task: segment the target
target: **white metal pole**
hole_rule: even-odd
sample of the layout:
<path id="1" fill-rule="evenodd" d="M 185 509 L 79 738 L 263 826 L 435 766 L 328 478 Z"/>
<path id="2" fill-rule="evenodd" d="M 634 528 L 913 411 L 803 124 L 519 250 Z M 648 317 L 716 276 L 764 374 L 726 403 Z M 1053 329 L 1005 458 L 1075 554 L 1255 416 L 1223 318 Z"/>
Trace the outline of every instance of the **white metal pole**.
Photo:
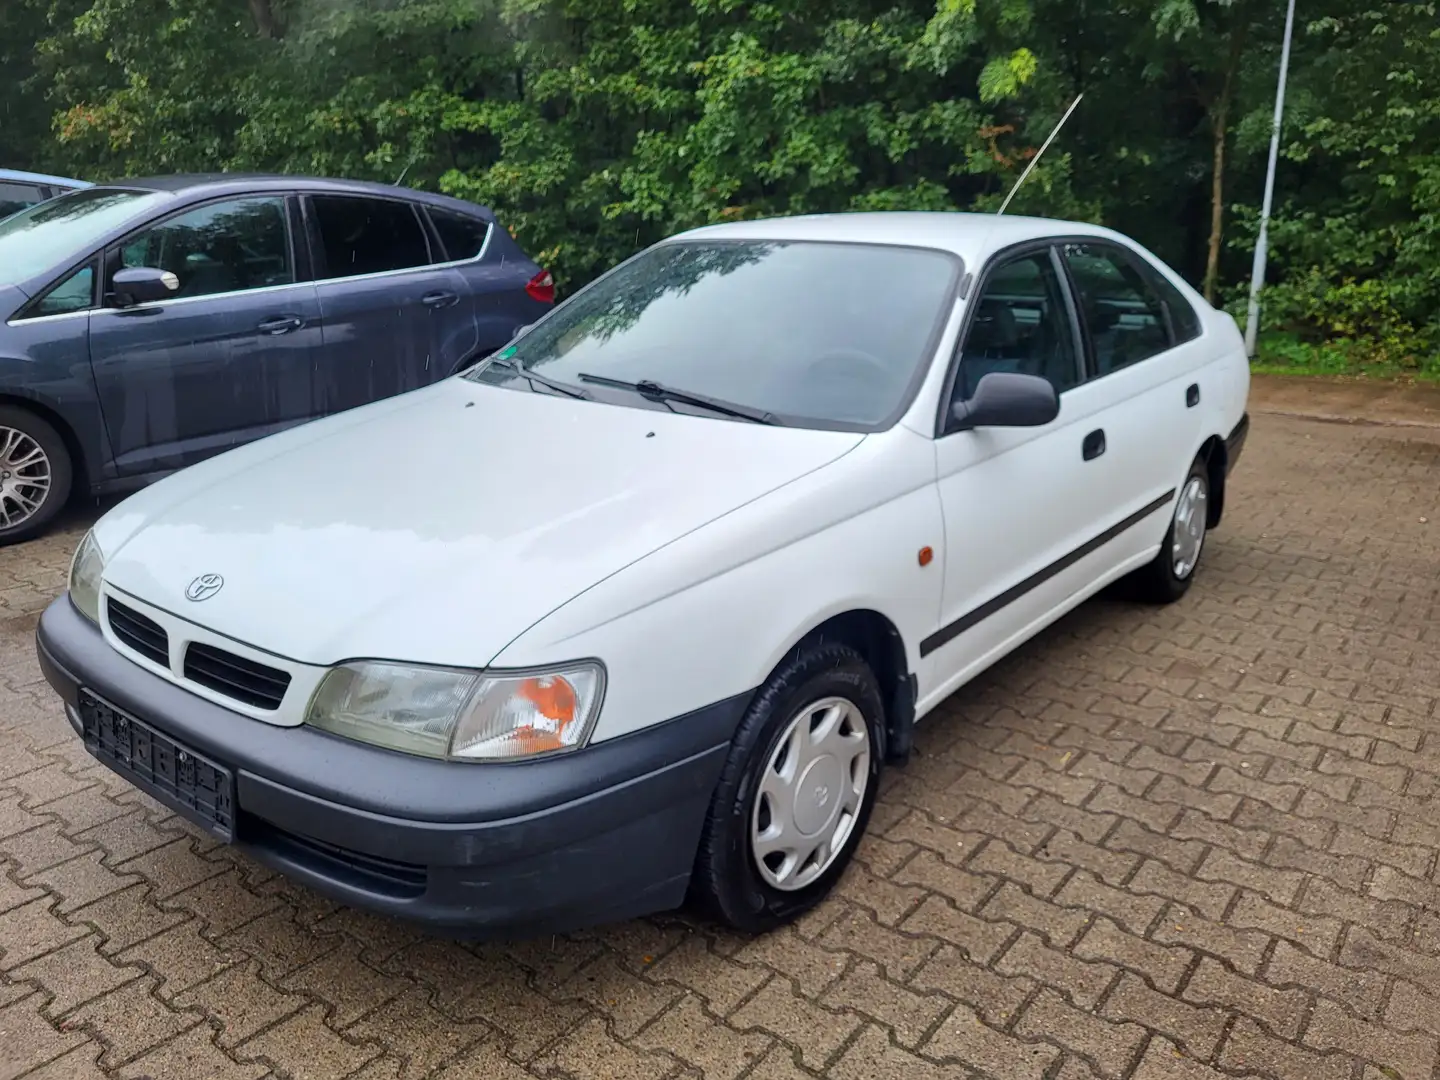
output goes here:
<path id="1" fill-rule="evenodd" d="M 1252 276 L 1245 330 L 1245 341 L 1247 356 L 1253 359 L 1257 350 L 1260 309 L 1260 298 L 1266 270 L 1269 219 L 1271 214 L 1280 140 L 1295 10 L 1295 0 L 1288 0 L 1282 49 L 1259 230 L 1252 266 Z"/>

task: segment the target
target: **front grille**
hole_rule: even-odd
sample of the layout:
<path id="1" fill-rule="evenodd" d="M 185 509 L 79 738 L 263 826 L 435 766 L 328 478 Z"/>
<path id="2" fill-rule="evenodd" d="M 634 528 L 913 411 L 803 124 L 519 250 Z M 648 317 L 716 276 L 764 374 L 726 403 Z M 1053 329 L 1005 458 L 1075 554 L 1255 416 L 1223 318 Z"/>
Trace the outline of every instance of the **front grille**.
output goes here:
<path id="1" fill-rule="evenodd" d="M 428 883 L 428 871 L 425 866 L 386 859 L 329 843 L 283 829 L 259 817 L 242 812 L 239 832 L 245 843 L 280 856 L 287 862 L 327 878 L 374 893 L 401 898 L 411 898 L 425 894 Z"/>
<path id="2" fill-rule="evenodd" d="M 155 621 L 111 597 L 107 601 L 108 620 L 112 631 L 117 639 L 127 647 L 158 664 L 168 666 L 168 636 L 165 630 Z"/>
<path id="3" fill-rule="evenodd" d="M 279 707 L 290 682 L 290 674 L 209 645 L 192 642 L 187 646 L 183 670 L 184 677 L 202 686 L 254 707 L 271 710 Z"/>

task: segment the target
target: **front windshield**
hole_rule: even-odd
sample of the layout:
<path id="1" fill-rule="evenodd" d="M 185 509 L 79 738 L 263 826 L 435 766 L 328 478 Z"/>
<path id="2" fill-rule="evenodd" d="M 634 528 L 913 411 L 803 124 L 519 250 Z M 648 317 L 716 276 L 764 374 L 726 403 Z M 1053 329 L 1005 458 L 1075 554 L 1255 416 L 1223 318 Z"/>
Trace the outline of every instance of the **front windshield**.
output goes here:
<path id="1" fill-rule="evenodd" d="M 169 198 L 165 193 L 121 189 L 90 188 L 75 191 L 35 205 L 0 222 L 0 285 L 21 283 L 52 268 L 58 268 L 95 248 L 110 230 Z"/>
<path id="2" fill-rule="evenodd" d="M 597 380 L 652 381 L 666 388 L 767 412 L 785 424 L 872 430 L 896 419 L 929 355 L 961 263 L 952 255 L 928 249 L 826 242 L 683 241 L 659 245 L 625 264 L 559 307 L 499 356 L 502 362 L 482 365 L 467 376 L 478 381 L 520 385 L 515 363 L 552 382 L 581 387 L 608 401 L 663 409 L 667 404 L 603 387 Z M 704 412 L 670 402 L 678 411 Z"/>

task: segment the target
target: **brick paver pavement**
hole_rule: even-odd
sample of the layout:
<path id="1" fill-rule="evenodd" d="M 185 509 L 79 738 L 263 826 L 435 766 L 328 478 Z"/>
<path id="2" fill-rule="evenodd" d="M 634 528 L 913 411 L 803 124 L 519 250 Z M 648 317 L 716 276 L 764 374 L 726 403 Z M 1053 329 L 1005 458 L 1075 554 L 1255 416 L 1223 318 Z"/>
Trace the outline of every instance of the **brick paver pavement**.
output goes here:
<path id="1" fill-rule="evenodd" d="M 1433 1080 L 1440 1034 L 1440 924 L 1435 797 L 1440 788 L 1440 430 L 1330 425 L 1258 416 L 1223 531 L 1213 535 L 1199 583 L 1181 604 L 1158 611 L 1107 598 L 1089 604 L 957 696 L 920 729 L 917 758 L 890 776 L 859 860 L 833 900 L 795 929 L 747 941 L 680 917 L 661 917 L 561 939 L 471 947 L 426 938 L 407 926 L 342 909 L 185 830 L 176 818 L 92 762 L 69 731 L 36 666 L 31 638 L 39 610 L 57 590 L 82 525 L 0 557 L 0 1077 L 314 1078 L 522 1080 L 526 1077 L 903 1080 L 1187 1080 L 1252 1074 L 1289 1080 Z"/>

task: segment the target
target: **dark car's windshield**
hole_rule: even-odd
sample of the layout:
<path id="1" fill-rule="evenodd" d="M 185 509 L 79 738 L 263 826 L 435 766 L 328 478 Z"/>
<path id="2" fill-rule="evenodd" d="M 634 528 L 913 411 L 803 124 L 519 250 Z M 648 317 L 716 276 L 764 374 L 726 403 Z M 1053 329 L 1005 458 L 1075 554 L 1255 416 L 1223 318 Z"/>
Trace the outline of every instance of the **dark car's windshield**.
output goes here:
<path id="1" fill-rule="evenodd" d="M 170 198 L 167 194 L 123 189 L 88 188 L 71 192 L 33 206 L 0 222 L 0 285 L 17 284 L 87 253 L 113 228 Z"/>
<path id="2" fill-rule="evenodd" d="M 552 381 L 595 389 L 601 379 L 659 383 L 666 388 L 766 412 L 788 424 L 871 430 L 895 419 L 928 356 L 961 263 L 952 255 L 927 249 L 827 242 L 683 241 L 653 247 L 566 302 L 500 355 L 510 362 L 482 365 L 467 376 L 478 381 L 522 384 L 516 364 Z M 605 389 L 605 399 L 665 408 L 662 400 Z"/>

